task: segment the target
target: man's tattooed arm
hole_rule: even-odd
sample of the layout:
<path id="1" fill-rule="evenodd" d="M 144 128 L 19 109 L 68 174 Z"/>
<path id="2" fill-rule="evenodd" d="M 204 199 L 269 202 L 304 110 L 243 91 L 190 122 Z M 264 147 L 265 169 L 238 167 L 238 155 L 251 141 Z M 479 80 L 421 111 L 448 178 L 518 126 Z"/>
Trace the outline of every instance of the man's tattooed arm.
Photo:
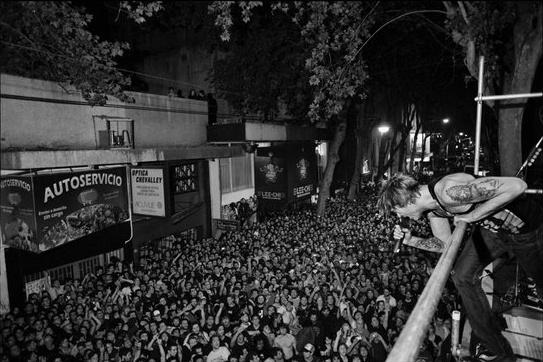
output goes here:
<path id="1" fill-rule="evenodd" d="M 454 201 L 461 203 L 475 203 L 488 200 L 495 196 L 502 184 L 498 179 L 491 178 L 481 180 L 477 180 L 465 185 L 457 185 L 449 187 L 445 190 L 446 194 Z"/>
<path id="2" fill-rule="evenodd" d="M 406 245 L 424 250 L 434 252 L 441 253 L 444 248 L 444 242 L 440 239 L 436 237 L 424 238 L 412 236 L 410 240 L 404 241 L 403 245 Z"/>
<path id="3" fill-rule="evenodd" d="M 479 221 L 495 213 L 523 193 L 527 186 L 523 180 L 516 177 L 486 177 L 474 180 L 470 183 L 451 186 L 446 185 L 443 189 L 443 200 L 448 206 L 452 207 L 477 203 L 477 207 L 467 214 L 455 215 L 455 224 L 460 221 L 470 223 Z"/>

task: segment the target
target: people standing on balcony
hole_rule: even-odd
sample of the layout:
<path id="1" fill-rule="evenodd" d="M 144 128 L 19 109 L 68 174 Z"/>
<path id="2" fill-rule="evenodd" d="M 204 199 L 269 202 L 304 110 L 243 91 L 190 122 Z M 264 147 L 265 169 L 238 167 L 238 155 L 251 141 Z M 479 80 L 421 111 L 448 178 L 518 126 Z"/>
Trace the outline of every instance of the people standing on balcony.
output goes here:
<path id="1" fill-rule="evenodd" d="M 194 88 L 190 90 L 188 98 L 191 99 L 198 99 L 198 96 L 195 89 Z"/>
<path id="2" fill-rule="evenodd" d="M 426 238 L 412 236 L 410 230 L 397 225 L 394 230 L 394 237 L 398 240 L 402 238 L 404 244 L 435 252 L 442 252 L 451 235 L 449 220 L 474 224 L 473 230 L 452 271 L 452 278 L 461 297 L 467 316 L 470 321 L 474 333 L 483 343 L 477 354 L 501 361 L 515 361 L 511 346 L 501 333 L 501 326 L 494 315 L 481 286 L 480 277 L 485 266 L 506 252 L 512 252 L 525 272 L 534 279 L 538 293 L 543 296 L 543 206 L 528 195 L 522 195 L 527 186 L 523 180 L 515 177 L 485 177 L 477 179 L 470 174 L 458 173 L 444 176 L 431 182 L 427 185 L 421 185 L 412 177 L 400 174 L 396 175 L 383 185 L 378 205 L 385 214 L 394 213 L 401 217 L 418 219 L 424 214 L 428 218 L 434 237 Z"/>
<path id="3" fill-rule="evenodd" d="M 184 98 L 183 92 L 182 89 L 178 89 L 176 94 L 178 98 Z"/>
<path id="4" fill-rule="evenodd" d="M 174 87 L 169 87 L 168 92 L 168 97 L 172 98 L 176 96 L 176 93 Z"/>

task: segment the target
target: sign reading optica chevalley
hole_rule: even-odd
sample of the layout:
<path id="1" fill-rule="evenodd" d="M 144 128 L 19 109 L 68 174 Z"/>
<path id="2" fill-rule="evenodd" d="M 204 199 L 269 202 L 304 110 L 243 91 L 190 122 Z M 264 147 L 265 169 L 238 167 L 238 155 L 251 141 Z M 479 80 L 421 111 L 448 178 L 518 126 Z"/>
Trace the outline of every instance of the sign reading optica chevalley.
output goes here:
<path id="1" fill-rule="evenodd" d="M 166 216 L 165 184 L 164 169 L 160 168 L 131 168 L 132 201 L 133 211 L 135 214 L 164 217 Z"/>
<path id="2" fill-rule="evenodd" d="M 128 220 L 128 200 L 126 171 L 124 167 L 66 173 L 57 173 L 3 178 L 1 182 L 1 218 L 5 244 L 14 247 L 37 252 L 45 251 L 119 223 Z M 29 187 L 23 183 L 29 183 Z"/>

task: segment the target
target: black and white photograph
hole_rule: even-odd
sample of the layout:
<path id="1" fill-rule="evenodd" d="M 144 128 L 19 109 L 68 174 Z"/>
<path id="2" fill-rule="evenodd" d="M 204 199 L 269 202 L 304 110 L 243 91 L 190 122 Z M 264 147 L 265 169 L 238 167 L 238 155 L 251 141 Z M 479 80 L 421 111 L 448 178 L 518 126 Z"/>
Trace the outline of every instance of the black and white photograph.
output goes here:
<path id="1" fill-rule="evenodd" d="M 81 0 L 75 1 L 0 1 L 0 362 L 531 362 L 543 360 L 543 1 L 138 1 Z"/>

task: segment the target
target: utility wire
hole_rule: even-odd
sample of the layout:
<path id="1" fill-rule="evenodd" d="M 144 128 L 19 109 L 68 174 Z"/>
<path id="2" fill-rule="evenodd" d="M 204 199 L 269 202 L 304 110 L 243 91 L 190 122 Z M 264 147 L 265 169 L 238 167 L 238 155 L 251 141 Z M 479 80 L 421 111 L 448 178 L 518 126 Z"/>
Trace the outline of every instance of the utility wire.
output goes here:
<path id="1" fill-rule="evenodd" d="M 192 83 L 180 81 L 136 71 L 126 69 L 112 66 L 102 65 L 106 68 L 112 69 L 141 76 L 142 77 L 160 80 L 170 83 L 173 83 L 187 85 L 193 87 L 197 87 L 198 85 Z M 370 76 L 377 76 L 388 73 L 398 73 L 407 70 L 419 69 L 424 67 L 443 63 L 442 59 L 441 61 L 437 61 L 424 63 L 420 63 L 412 67 L 401 67 L 403 68 L 395 67 L 391 67 L 386 70 L 371 73 Z M 45 53 L 55 57 L 60 57 L 73 62 L 77 62 L 73 58 L 60 54 L 56 54 L 44 49 L 39 49 L 31 47 L 0 40 L 0 43 L 10 46 L 37 52 Z M 242 93 L 218 89 L 219 92 L 229 94 L 242 95 Z M 288 87 L 284 89 L 293 89 L 298 87 Z M 453 53 L 456 54 L 461 54 L 461 51 Z"/>
<path id="2" fill-rule="evenodd" d="M 194 88 L 200 86 L 193 83 L 181 81 L 149 74 L 140 72 L 118 67 L 103 65 L 102 66 L 109 69 L 117 70 L 122 72 L 129 73 L 148 78 L 160 80 L 178 84 L 187 85 Z M 53 53 L 47 50 L 31 47 L 0 40 L 0 43 L 10 46 L 32 51 L 44 53 L 54 57 L 60 57 L 72 62 L 78 62 L 70 57 L 65 55 Z M 238 95 L 241 93 L 233 92 L 229 91 L 219 90 L 220 92 L 234 94 Z"/>

